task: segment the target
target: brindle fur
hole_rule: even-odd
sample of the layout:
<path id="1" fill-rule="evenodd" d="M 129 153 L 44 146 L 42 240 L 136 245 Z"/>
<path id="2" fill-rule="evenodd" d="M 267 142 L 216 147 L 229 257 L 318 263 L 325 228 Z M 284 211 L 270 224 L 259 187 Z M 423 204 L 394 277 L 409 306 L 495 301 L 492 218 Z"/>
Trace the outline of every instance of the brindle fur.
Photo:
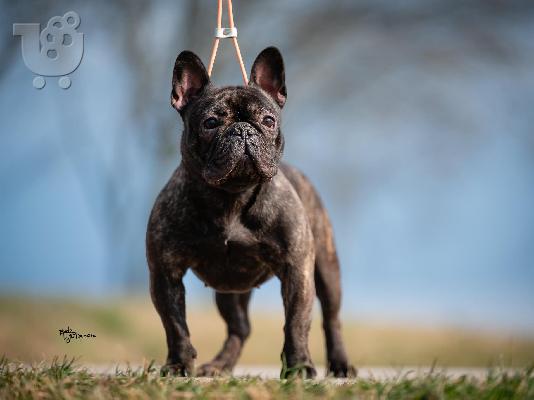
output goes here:
<path id="1" fill-rule="evenodd" d="M 202 62 L 192 52 L 183 52 L 178 56 L 174 70 L 171 103 L 181 114 L 184 124 L 181 146 L 183 160 L 156 200 L 149 220 L 147 234 L 147 252 L 152 300 L 161 318 L 167 336 L 168 356 L 163 371 L 185 376 L 193 375 L 196 352 L 191 343 L 186 320 L 184 275 L 189 268 L 207 285 L 214 289 L 217 307 L 227 326 L 228 336 L 221 350 L 214 359 L 197 370 L 197 375 L 212 376 L 231 371 L 237 362 L 243 345 L 250 333 L 248 306 L 252 290 L 274 276 L 280 280 L 285 311 L 285 340 L 282 352 L 289 368 L 296 367 L 310 378 L 316 374 L 308 349 L 308 339 L 314 295 L 319 298 L 322 308 L 329 374 L 339 377 L 354 376 L 356 371 L 348 363 L 341 336 L 339 316 L 341 290 L 339 266 L 331 226 L 326 211 L 310 182 L 297 170 L 280 162 L 284 142 L 280 127 L 280 112 L 286 97 L 283 61 L 278 49 L 268 48 L 259 55 L 252 68 L 251 81 L 247 87 L 231 87 L 217 88 L 211 85 Z M 213 129 L 206 128 L 205 122 L 209 117 L 217 118 L 219 125 Z M 267 116 L 272 117 L 276 124 L 269 128 L 263 119 Z"/>

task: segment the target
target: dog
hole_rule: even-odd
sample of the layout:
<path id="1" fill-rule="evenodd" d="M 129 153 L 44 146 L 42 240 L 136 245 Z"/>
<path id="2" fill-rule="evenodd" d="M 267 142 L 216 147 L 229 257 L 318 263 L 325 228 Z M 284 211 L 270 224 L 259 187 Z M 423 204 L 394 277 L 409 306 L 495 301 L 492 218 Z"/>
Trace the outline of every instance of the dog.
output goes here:
<path id="1" fill-rule="evenodd" d="M 185 290 L 182 279 L 188 268 L 215 292 L 216 305 L 227 326 L 228 335 L 219 353 L 209 362 L 199 367 L 195 374 L 201 376 L 215 376 L 231 372 L 250 333 L 248 306 L 252 290 L 274 276 L 280 280 L 285 314 L 282 378 L 294 374 L 310 378 L 317 375 L 308 348 L 308 337 L 315 294 L 321 303 L 327 355 L 327 374 L 336 377 L 354 377 L 357 371 L 349 364 L 341 335 L 339 315 L 341 294 L 339 265 L 328 215 L 312 185 L 302 173 L 281 161 L 284 144 L 281 128 L 281 112 L 287 97 L 283 59 L 278 49 L 270 46 L 260 53 L 253 64 L 248 86 L 215 87 L 211 83 L 203 63 L 193 52 L 185 51 L 177 55 L 172 78 L 171 104 L 181 115 L 184 127 L 181 140 L 182 161 L 157 198 L 148 222 L 146 245 L 150 277 L 151 298 L 162 321 L 166 333 L 168 356 L 161 373 L 193 377 L 196 352 L 191 343 L 186 319 Z"/>

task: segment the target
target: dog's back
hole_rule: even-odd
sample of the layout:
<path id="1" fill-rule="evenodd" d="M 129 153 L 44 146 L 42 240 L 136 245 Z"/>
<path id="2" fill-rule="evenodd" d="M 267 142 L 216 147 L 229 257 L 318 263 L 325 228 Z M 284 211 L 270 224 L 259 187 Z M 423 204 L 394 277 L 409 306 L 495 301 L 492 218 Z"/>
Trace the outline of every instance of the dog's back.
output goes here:
<path id="1" fill-rule="evenodd" d="M 316 250 L 316 261 L 328 263 L 338 264 L 331 224 L 326 210 L 317 192 L 307 177 L 300 171 L 294 167 L 286 163 L 281 163 L 280 168 L 289 181 L 290 181 L 302 202 L 308 216 L 314 237 Z"/>

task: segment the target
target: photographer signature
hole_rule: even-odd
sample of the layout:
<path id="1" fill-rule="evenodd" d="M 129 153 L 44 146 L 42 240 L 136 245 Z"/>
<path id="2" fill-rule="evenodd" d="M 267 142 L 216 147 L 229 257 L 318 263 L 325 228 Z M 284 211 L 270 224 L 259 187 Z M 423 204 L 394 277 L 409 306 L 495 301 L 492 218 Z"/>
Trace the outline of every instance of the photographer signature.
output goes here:
<path id="1" fill-rule="evenodd" d="M 69 327 L 66 328 L 68 329 L 59 329 L 59 335 L 64 339 L 66 343 L 70 343 L 72 339 L 93 338 L 97 336 L 91 333 L 85 334 L 80 334 L 73 330 Z"/>

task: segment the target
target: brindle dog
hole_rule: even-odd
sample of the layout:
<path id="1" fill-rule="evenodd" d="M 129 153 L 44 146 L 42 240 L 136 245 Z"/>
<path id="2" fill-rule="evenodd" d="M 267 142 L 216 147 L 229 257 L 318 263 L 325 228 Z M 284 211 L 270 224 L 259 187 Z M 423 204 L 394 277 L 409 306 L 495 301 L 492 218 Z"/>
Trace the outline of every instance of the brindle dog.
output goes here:
<path id="1" fill-rule="evenodd" d="M 284 145 L 280 114 L 287 97 L 283 60 L 279 51 L 272 47 L 262 51 L 254 62 L 248 87 L 219 87 L 212 86 L 204 65 L 194 53 L 186 51 L 179 54 L 175 63 L 172 81 L 171 104 L 182 116 L 184 127 L 181 142 L 182 161 L 156 200 L 148 223 L 147 248 L 152 300 L 161 318 L 167 336 L 168 356 L 162 371 L 184 376 L 193 375 L 196 352 L 191 343 L 186 321 L 184 275 L 189 267 L 207 285 L 214 289 L 217 307 L 228 327 L 228 336 L 221 350 L 214 359 L 197 370 L 197 375 L 210 376 L 230 372 L 236 364 L 243 345 L 250 333 L 248 306 L 252 290 L 274 276 L 280 280 L 285 311 L 284 342 L 282 356 L 289 370 L 310 377 L 317 375 L 307 348 L 313 302 L 316 294 L 321 303 L 328 361 L 327 373 L 337 377 L 355 376 L 355 370 L 348 362 L 341 335 L 339 315 L 341 290 L 339 265 L 329 218 L 316 192 L 306 177 L 297 170 L 280 161 Z"/>

